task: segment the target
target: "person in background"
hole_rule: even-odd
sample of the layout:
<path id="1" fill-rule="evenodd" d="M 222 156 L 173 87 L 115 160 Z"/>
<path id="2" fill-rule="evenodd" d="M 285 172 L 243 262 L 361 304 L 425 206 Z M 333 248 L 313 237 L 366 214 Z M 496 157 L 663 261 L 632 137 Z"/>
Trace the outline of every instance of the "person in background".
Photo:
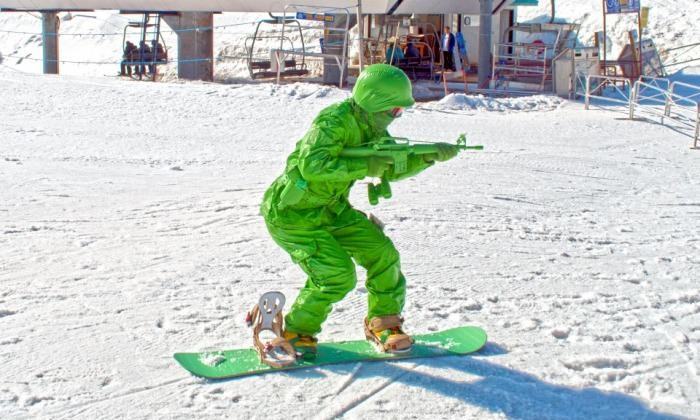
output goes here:
<path id="1" fill-rule="evenodd" d="M 461 62 L 461 66 L 462 70 L 465 74 L 469 72 L 470 68 L 470 64 L 468 54 L 468 45 L 464 36 L 462 32 L 457 32 L 455 37 L 456 39 L 457 49 L 459 53 L 459 58 Z"/>
<path id="2" fill-rule="evenodd" d="M 444 64 L 444 68 L 450 70 L 455 71 L 455 66 L 453 58 L 453 50 L 455 46 L 455 39 L 454 35 L 450 31 L 450 27 L 445 25 L 444 32 L 442 37 L 441 48 L 443 55 Z"/>
<path id="3" fill-rule="evenodd" d="M 147 43 L 142 40 L 139 44 L 138 50 L 136 54 L 138 60 L 142 63 L 148 62 L 152 60 L 151 53 L 151 49 Z M 147 66 L 146 65 L 136 64 L 136 75 L 146 75 Z"/>
<path id="4" fill-rule="evenodd" d="M 406 58 L 419 58 L 420 54 L 413 42 L 409 42 L 407 45 L 405 55 Z"/>
<path id="5" fill-rule="evenodd" d="M 129 41 L 127 41 L 123 53 L 123 59 L 121 63 L 121 67 L 120 72 L 121 76 L 127 76 L 125 75 L 131 76 L 132 74 L 131 62 L 134 60 L 134 56 L 137 49 L 136 45 Z"/>
<path id="6" fill-rule="evenodd" d="M 386 61 L 388 64 L 395 65 L 405 58 L 404 54 L 399 45 L 398 46 L 396 40 L 393 36 L 389 41 L 389 45 L 386 51 Z"/>
<path id="7" fill-rule="evenodd" d="M 156 63 L 160 63 L 167 62 L 167 55 L 164 49 L 163 45 L 155 40 L 151 40 L 151 53 L 152 51 L 151 60 Z M 155 64 L 149 64 L 148 66 L 151 74 L 155 74 L 156 72 Z"/>

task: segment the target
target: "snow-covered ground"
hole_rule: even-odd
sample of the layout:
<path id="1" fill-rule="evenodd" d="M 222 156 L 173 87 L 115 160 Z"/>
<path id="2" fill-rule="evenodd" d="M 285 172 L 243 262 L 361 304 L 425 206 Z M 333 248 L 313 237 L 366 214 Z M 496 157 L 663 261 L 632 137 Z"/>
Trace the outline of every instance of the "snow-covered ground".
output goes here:
<path id="1" fill-rule="evenodd" d="M 394 186 L 394 198 L 372 209 L 384 222 L 402 255 L 402 265 L 408 280 L 407 330 L 421 332 L 468 324 L 484 326 L 491 340 L 485 350 L 473 356 L 336 366 L 215 382 L 193 378 L 171 359 L 172 352 L 248 346 L 251 341 L 243 316 L 262 292 L 279 289 L 292 299 L 303 282 L 302 273 L 268 236 L 257 209 L 265 188 L 281 172 L 285 158 L 318 110 L 347 96 L 347 92 L 316 85 L 137 83 L 105 78 L 30 75 L 0 66 L 0 418 L 94 419 L 105 418 L 449 418 L 700 418 L 700 155 L 689 147 L 689 139 L 657 124 L 626 120 L 598 110 L 584 111 L 581 104 L 544 97 L 492 100 L 456 96 L 410 109 L 391 129 L 394 134 L 418 139 L 447 141 L 466 131 L 471 144 L 485 144 L 485 151 L 466 154 Z M 321 335 L 322 340 L 360 339 L 367 290 L 360 286 L 334 309 Z M 362 184 L 351 195 L 357 208 L 370 210 Z"/>

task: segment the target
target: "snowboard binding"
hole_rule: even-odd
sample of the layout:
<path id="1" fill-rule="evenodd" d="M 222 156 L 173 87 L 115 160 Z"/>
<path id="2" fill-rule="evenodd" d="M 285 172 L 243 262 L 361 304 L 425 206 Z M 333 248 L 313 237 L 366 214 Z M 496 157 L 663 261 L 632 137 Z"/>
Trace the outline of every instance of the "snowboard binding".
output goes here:
<path id="1" fill-rule="evenodd" d="M 365 330 L 365 335 L 368 341 L 376 347 L 379 351 L 387 353 L 410 353 L 413 342 L 413 339 L 402 331 L 403 318 L 397 315 L 375 317 L 371 319 L 365 318 L 364 324 Z"/>
<path id="2" fill-rule="evenodd" d="M 248 326 L 253 328 L 253 338 L 254 346 L 260 356 L 261 362 L 275 368 L 279 368 L 291 365 L 296 362 L 296 356 L 295 351 L 291 344 L 283 337 L 283 321 L 282 308 L 284 307 L 285 299 L 284 295 L 280 292 L 273 291 L 264 293 L 257 304 L 247 313 L 246 322 Z M 273 332 L 275 337 L 269 340 L 261 340 L 260 333 L 266 331 Z"/>

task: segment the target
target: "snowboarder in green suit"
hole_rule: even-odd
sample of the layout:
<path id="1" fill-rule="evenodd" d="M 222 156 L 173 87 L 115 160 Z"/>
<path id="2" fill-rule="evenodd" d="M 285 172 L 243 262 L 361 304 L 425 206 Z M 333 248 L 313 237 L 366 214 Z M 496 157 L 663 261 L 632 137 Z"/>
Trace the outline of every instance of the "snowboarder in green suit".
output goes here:
<path id="1" fill-rule="evenodd" d="M 382 177 L 394 181 L 415 175 L 439 161 L 445 161 L 454 157 L 459 151 L 455 146 L 445 143 L 437 143 L 437 153 L 426 155 L 410 155 L 407 171 L 393 174 L 391 157 L 375 156 L 368 158 L 339 157 L 343 148 L 369 146 L 388 136 L 387 127 L 408 107 L 414 104 L 411 83 L 405 73 L 396 67 L 384 64 L 376 64 L 367 67 L 359 76 L 349 99 L 325 108 L 314 120 L 309 130 L 297 143 L 295 149 L 288 157 L 284 173 L 274 181 L 264 195 L 261 211 L 272 238 L 309 277 L 285 318 L 284 336 L 302 359 L 311 360 L 316 356 L 316 337 L 334 305 L 356 286 L 355 262 L 367 270 L 368 312 L 365 322 L 365 335 L 385 351 L 398 352 L 410 350 L 412 339 L 402 331 L 402 309 L 404 305 L 406 281 L 401 271 L 399 254 L 391 241 L 374 222 L 363 213 L 353 208 L 348 201 L 349 192 L 355 181 L 368 177 Z"/>

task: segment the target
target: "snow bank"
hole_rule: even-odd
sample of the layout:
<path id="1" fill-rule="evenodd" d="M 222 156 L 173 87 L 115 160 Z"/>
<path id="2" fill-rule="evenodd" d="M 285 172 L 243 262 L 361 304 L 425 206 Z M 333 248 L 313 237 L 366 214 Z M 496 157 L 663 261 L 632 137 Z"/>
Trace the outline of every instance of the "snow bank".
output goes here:
<path id="1" fill-rule="evenodd" d="M 559 97 L 547 95 L 536 95 L 524 97 L 510 98 L 500 98 L 486 97 L 482 95 L 470 95 L 459 93 L 451 93 L 439 101 L 418 105 L 418 108 L 428 110 L 477 111 L 481 112 L 486 111 L 502 112 L 535 111 L 549 111 L 557 108 L 565 101 Z"/>

